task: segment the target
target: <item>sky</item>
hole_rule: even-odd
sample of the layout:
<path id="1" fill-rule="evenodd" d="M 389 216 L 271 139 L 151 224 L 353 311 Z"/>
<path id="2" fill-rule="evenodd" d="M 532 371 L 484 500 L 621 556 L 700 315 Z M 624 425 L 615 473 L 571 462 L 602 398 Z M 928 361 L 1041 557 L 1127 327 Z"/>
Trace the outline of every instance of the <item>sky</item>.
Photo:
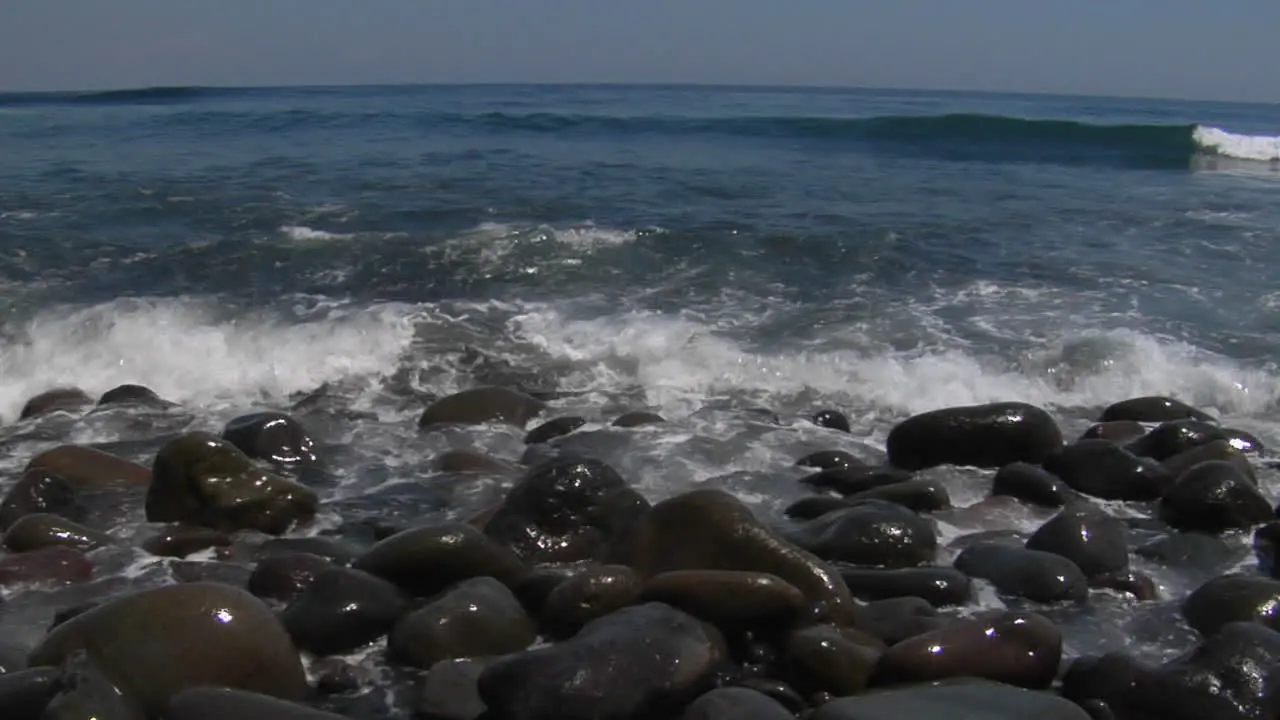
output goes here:
<path id="1" fill-rule="evenodd" d="M 338 85 L 355 84 L 541 82 L 564 83 L 689 83 L 914 88 L 1060 93 L 1280 102 L 1280 2 L 1271 0 L 25 0 L 0 0 L 0 90 L 78 90 L 157 86 Z"/>

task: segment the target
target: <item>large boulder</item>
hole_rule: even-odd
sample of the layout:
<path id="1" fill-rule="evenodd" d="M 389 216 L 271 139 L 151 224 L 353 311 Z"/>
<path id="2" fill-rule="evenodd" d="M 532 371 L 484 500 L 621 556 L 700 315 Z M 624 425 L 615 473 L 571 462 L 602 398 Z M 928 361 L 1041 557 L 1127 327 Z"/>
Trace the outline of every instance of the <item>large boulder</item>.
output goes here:
<path id="1" fill-rule="evenodd" d="M 1059 426 L 1046 411 L 1036 406 L 1018 402 L 1002 402 L 983 405 L 952 407 L 927 412 L 913 416 L 895 426 L 888 435 L 887 446 L 890 464 L 903 469 L 916 470 L 942 465 L 951 465 L 996 468 L 1017 461 L 1039 463 L 1051 453 L 1061 448 L 1063 440 Z"/>
<path id="2" fill-rule="evenodd" d="M 826 560 L 867 566 L 896 568 L 919 566 L 933 561 L 937 551 L 937 534 L 932 524 L 916 512 L 891 502 L 875 500 L 861 502 L 851 507 L 828 513 L 803 524 L 787 535 L 792 542 Z"/>
<path id="3" fill-rule="evenodd" d="M 531 645 L 537 636 L 537 627 L 508 587 L 491 578 L 479 577 L 462 582 L 425 606 L 403 617 L 394 627 L 388 641 L 389 655 L 400 663 L 427 670 L 438 662 L 449 659 L 503 655 L 523 650 Z"/>
<path id="4" fill-rule="evenodd" d="M 419 419 L 419 427 L 425 429 L 440 425 L 473 425 L 489 423 L 503 423 L 523 428 L 545 409 L 545 403 L 524 393 L 503 387 L 486 386 L 466 390 L 441 398 L 427 407 Z"/>
<path id="5" fill-rule="evenodd" d="M 28 657 L 32 667 L 61 665 L 73 652 L 82 651 L 126 696 L 142 704 L 148 713 L 157 714 L 168 700 L 182 690 L 202 686 L 220 686 L 262 693 L 285 699 L 300 699 L 308 689 L 297 651 L 283 627 L 267 606 L 244 590 L 218 583 L 189 583 L 144 590 L 109 600 L 69 619 L 53 628 Z"/>
<path id="6" fill-rule="evenodd" d="M 1026 542 L 1027 549 L 1057 554 L 1074 562 L 1088 578 L 1127 570 L 1129 566 L 1127 531 L 1124 521 L 1090 505 L 1083 504 L 1063 510 L 1041 526 Z"/>
<path id="7" fill-rule="evenodd" d="M 283 469 L 305 469 L 319 462 L 315 452 L 315 443 L 301 423 L 288 414 L 277 412 L 259 412 L 237 417 L 226 423 L 221 436 L 250 457 L 267 461 Z"/>
<path id="8" fill-rule="evenodd" d="M 310 520 L 318 510 L 319 498 L 313 491 L 280 475 L 258 468 L 243 452 L 227 441 L 205 432 L 192 432 L 170 441 L 158 453 L 152 468 L 153 479 L 146 498 L 146 518 L 152 522 L 182 522 L 228 531 L 251 529 L 270 534 L 280 534 L 296 524 Z"/>
<path id="9" fill-rule="evenodd" d="M 1090 439 L 1075 442 L 1046 457 L 1042 466 L 1077 492 L 1107 500 L 1149 501 L 1159 498 L 1175 478 L 1169 470 L 1152 460 L 1138 457 L 1127 450 L 1107 440 Z"/>
<path id="10" fill-rule="evenodd" d="M 1004 612 L 983 617 L 961 619 L 942 628 L 899 642 L 885 652 L 880 661 L 876 675 L 877 684 L 895 684 L 932 681 L 960 677 L 977 677 L 1032 689 L 1046 689 L 1057 675 L 1062 653 L 1062 635 L 1052 622 L 1039 614 Z"/>
<path id="11" fill-rule="evenodd" d="M 1274 517 L 1272 506 L 1255 485 L 1230 462 L 1219 460 L 1197 464 L 1182 474 L 1162 498 L 1159 507 L 1159 517 L 1177 530 L 1218 533 L 1230 530 L 1242 530 L 1266 522 Z"/>
<path id="12" fill-rule="evenodd" d="M 416 596 L 427 597 L 442 591 L 455 583 L 477 577 L 492 577 L 512 588 L 529 573 L 528 568 L 511 550 L 497 543 L 469 525 L 458 523 L 446 523 L 404 530 L 377 543 L 353 563 L 353 567 L 388 580 Z"/>
<path id="13" fill-rule="evenodd" d="M 1215 421 L 1212 416 L 1176 399 L 1162 396 L 1144 396 L 1117 402 L 1107 407 L 1099 417 L 1099 422 L 1132 421 L 1151 423 L 1160 423 L 1188 419 L 1206 421 Z"/>

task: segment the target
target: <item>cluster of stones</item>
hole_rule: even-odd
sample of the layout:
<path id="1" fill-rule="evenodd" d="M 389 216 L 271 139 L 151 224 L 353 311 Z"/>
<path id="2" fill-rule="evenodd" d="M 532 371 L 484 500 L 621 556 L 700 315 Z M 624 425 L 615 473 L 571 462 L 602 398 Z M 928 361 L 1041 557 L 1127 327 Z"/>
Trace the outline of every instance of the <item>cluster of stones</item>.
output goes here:
<path id="1" fill-rule="evenodd" d="M 1235 719 L 1275 717 L 1280 647 L 1280 587 L 1274 560 L 1280 525 L 1247 457 L 1263 452 L 1258 440 L 1174 399 L 1147 397 L 1112 404 L 1080 439 L 1066 444 L 1057 422 L 1042 408 L 1014 402 L 942 409 L 911 417 L 891 429 L 887 464 L 870 465 L 843 451 L 818 452 L 797 461 L 813 470 L 801 481 L 816 492 L 787 509 L 795 524 L 773 527 L 723 489 L 698 489 L 651 503 L 603 460 L 557 450 L 557 443 L 586 425 L 583 418 L 554 418 L 527 432 L 530 451 L 501 503 L 470 520 L 405 527 L 372 526 L 366 545 L 300 533 L 321 507 L 307 471 L 321 462 L 307 432 L 288 414 L 269 412 L 236 418 L 219 434 L 188 432 L 162 446 L 149 469 L 90 447 L 63 445 L 37 455 L 1 503 L 0 586 L 90 579 L 95 549 L 121 541 L 93 526 L 93 494 L 145 487 L 145 517 L 163 528 L 141 544 L 149 554 L 174 558 L 172 584 L 102 598 L 60 612 L 39 644 L 0 661 L 0 719 L 339 719 L 325 699 L 361 691 L 360 668 L 335 658 L 385 642 L 385 663 L 412 676 L 414 716 L 439 720 L 632 720 L 682 717 L 692 720 L 936 720 Z M 1120 654 L 1066 658 L 1061 631 L 1037 604 L 1086 603 L 1097 590 L 1156 599 L 1155 583 L 1130 568 L 1131 553 L 1176 559 L 1184 541 L 1253 530 L 1259 569 L 1209 579 L 1182 601 L 1182 616 L 1201 638 L 1187 653 L 1154 667 Z M 1055 512 L 1030 538 L 967 537 L 954 561 L 943 565 L 933 516 L 951 506 L 946 487 L 917 474 L 941 464 L 991 469 L 989 503 L 1017 502 Z M 512 390 L 486 386 L 440 399 L 421 415 L 421 428 L 500 422 L 523 428 L 547 410 L 541 401 Z M 1169 532 L 1161 543 L 1130 549 L 1128 525 L 1092 500 L 1126 501 Z M 59 390 L 31 400 L 23 416 L 83 411 L 94 402 L 77 391 Z M 971 605 L 980 581 L 1020 606 L 1015 610 L 948 615 L 938 609 Z M 449 453 L 439 464 L 458 471 L 500 472 L 509 466 L 471 453 Z M 147 389 L 126 385 L 100 402 L 166 405 Z M 654 413 L 632 413 L 615 421 L 618 428 L 665 422 Z M 835 431 L 849 430 L 842 414 L 826 410 L 812 420 Z M 227 563 L 179 560 L 212 547 Z"/>

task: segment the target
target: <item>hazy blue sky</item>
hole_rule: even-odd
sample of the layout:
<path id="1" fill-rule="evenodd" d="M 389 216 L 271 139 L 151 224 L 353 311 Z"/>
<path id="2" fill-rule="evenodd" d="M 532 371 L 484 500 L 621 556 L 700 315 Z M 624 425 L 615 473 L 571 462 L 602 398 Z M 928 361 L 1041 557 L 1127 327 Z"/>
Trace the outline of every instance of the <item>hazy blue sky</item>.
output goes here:
<path id="1" fill-rule="evenodd" d="M 0 0 L 0 89 L 76 89 L 174 85 L 246 85 L 435 82 L 674 82 L 914 87 L 1059 92 L 1280 101 L 1280 1 L 1261 0 Z"/>

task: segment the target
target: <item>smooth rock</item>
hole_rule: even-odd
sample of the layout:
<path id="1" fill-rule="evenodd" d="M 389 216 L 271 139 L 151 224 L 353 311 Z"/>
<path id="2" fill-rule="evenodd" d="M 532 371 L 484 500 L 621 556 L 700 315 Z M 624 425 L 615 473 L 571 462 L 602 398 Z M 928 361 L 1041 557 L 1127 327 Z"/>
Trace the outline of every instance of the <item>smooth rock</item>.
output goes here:
<path id="1" fill-rule="evenodd" d="M 900 469 L 864 466 L 848 466 L 828 468 L 802 477 L 799 482 L 815 489 L 830 490 L 849 496 L 887 486 L 903 483 L 911 480 L 912 476 L 909 472 Z"/>
<path id="2" fill-rule="evenodd" d="M 61 669 L 54 667 L 40 667 L 0 675 L 0 716 L 7 720 L 40 720 L 44 710 L 61 689 Z"/>
<path id="3" fill-rule="evenodd" d="M 850 433 L 851 429 L 849 421 L 845 414 L 839 411 L 827 409 L 817 412 L 812 418 L 812 422 L 816 425 L 846 433 Z"/>
<path id="4" fill-rule="evenodd" d="M 70 387 L 67 388 L 57 388 L 43 392 L 29 399 L 24 405 L 19 416 L 19 420 L 33 419 L 57 412 L 73 414 L 81 413 L 95 403 L 82 389 Z"/>
<path id="5" fill-rule="evenodd" d="M 1159 423 L 1187 419 L 1214 422 L 1214 417 L 1178 400 L 1162 396 L 1144 396 L 1117 402 L 1107 407 L 1099 417 L 1099 422 L 1108 422 L 1125 420 L 1148 423 Z"/>
<path id="6" fill-rule="evenodd" d="M 1021 612 L 1002 612 L 973 618 L 962 618 L 944 627 L 898 643 L 888 649 L 881 658 L 875 677 L 876 684 L 883 685 L 933 681 L 961 677 L 976 677 L 1030 689 L 1047 689 L 1056 677 L 1062 654 L 1062 635 L 1053 623 L 1041 615 Z"/>
<path id="7" fill-rule="evenodd" d="M 61 669 L 60 693 L 49 703 L 40 720 L 146 720 L 142 708 L 135 702 L 124 695 L 88 657 L 84 651 L 77 651 L 70 656 Z"/>
<path id="8" fill-rule="evenodd" d="M 422 678 L 416 689 L 413 710 L 414 717 L 418 720 L 477 720 L 487 709 L 479 694 L 478 683 L 480 675 L 488 665 L 488 661 L 483 659 L 450 659 L 441 661 L 432 666 Z"/>
<path id="9" fill-rule="evenodd" d="M 123 384 L 109 390 L 102 394 L 96 403 L 98 407 L 121 406 L 161 410 L 176 407 L 176 404 L 163 399 L 153 390 L 143 385 L 131 384 Z"/>
<path id="10" fill-rule="evenodd" d="M 937 549 L 936 531 L 929 522 L 914 512 L 896 504 L 882 501 L 866 501 L 852 507 L 822 516 L 799 526 L 789 537 L 796 544 L 827 560 L 874 567 L 913 567 L 933 562 Z"/>
<path id="11" fill-rule="evenodd" d="M 1039 466 L 1023 462 L 1014 462 L 1001 467 L 995 474 L 991 492 L 992 496 L 1009 496 L 1040 507 L 1051 508 L 1059 508 L 1066 504 L 1072 493 L 1070 489 L 1056 476 Z"/>
<path id="12" fill-rule="evenodd" d="M 1115 420 L 1117 421 L 1099 422 L 1092 425 L 1081 435 L 1080 439 L 1099 439 L 1108 440 L 1118 444 L 1122 444 L 1141 437 L 1147 433 L 1147 428 L 1139 422 L 1131 420 Z"/>
<path id="13" fill-rule="evenodd" d="M 148 468 L 96 449 L 77 445 L 62 445 L 38 454 L 28 462 L 25 472 L 40 470 L 57 475 L 76 488 L 117 488 L 135 486 L 146 486 L 152 482 L 152 471 Z"/>
<path id="14" fill-rule="evenodd" d="M 513 551 L 495 542 L 479 530 L 462 523 L 446 523 L 405 530 L 379 542 L 353 563 L 353 567 L 389 580 L 413 595 L 429 597 L 459 582 L 477 577 L 492 577 L 512 588 L 529 573 L 528 568 Z"/>
<path id="15" fill-rule="evenodd" d="M 220 547 L 229 547 L 233 544 L 231 536 L 223 532 L 204 527 L 180 524 L 163 525 L 157 533 L 144 540 L 141 545 L 144 550 L 156 556 L 182 558 L 209 548 Z"/>
<path id="16" fill-rule="evenodd" d="M 1255 622 L 1275 630 L 1280 629 L 1280 581 L 1271 578 L 1232 573 L 1209 580 L 1187 596 L 1182 606 L 1182 612 L 1190 626 L 1205 636 L 1213 635 L 1226 625 L 1235 622 Z"/>
<path id="17" fill-rule="evenodd" d="M 656 413 L 648 411 L 630 411 L 620 416 L 613 421 L 612 426 L 620 428 L 632 428 L 646 425 L 657 424 L 662 424 L 666 422 L 665 418 Z"/>
<path id="18" fill-rule="evenodd" d="M 388 654 L 398 662 L 427 670 L 441 660 L 469 657 L 517 653 L 533 643 L 538 633 L 536 625 L 509 589 L 493 578 L 479 577 L 464 581 L 424 607 L 403 617 L 392 630 L 388 642 Z"/>
<path id="19" fill-rule="evenodd" d="M 680 720 L 794 720 L 792 713 L 784 706 L 769 696 L 752 689 L 741 687 L 727 687 L 714 690 L 701 696 L 687 707 Z"/>
<path id="20" fill-rule="evenodd" d="M 15 552 L 25 552 L 51 546 L 63 546 L 86 552 L 101 547 L 112 544 L 115 540 L 107 534 L 83 526 L 54 514 L 44 513 L 38 513 L 25 516 L 13 524 L 3 535 L 3 546 Z"/>
<path id="21" fill-rule="evenodd" d="M 225 720 L 232 718 L 239 720 L 350 720 L 343 716 L 266 695 L 221 687 L 198 687 L 178 693 L 166 705 L 162 714 L 163 720 Z"/>
<path id="22" fill-rule="evenodd" d="M 364 646 L 389 633 L 399 619 L 410 611 L 410 598 L 391 582 L 362 571 L 348 568 L 332 567 L 318 574 L 280 615 L 280 620 L 298 648 L 316 655 L 332 655 L 346 653 Z"/>
<path id="23" fill-rule="evenodd" d="M 819 707 L 807 720 L 1089 720 L 1089 715 L 1074 703 L 1053 695 L 986 681 L 963 681 L 943 684 L 904 687 L 852 697 L 838 698 Z"/>
<path id="24" fill-rule="evenodd" d="M 1252 482 L 1227 461 L 1207 461 L 1194 466 L 1182 474 L 1162 498 L 1159 507 L 1159 517 L 1177 530 L 1218 533 L 1230 530 L 1246 529 L 1265 522 L 1275 517 L 1272 506 Z"/>
<path id="25" fill-rule="evenodd" d="M 64 546 L 56 545 L 26 552 L 0 556 L 0 588 L 23 583 L 47 583 L 62 584 L 89 580 L 93 572 L 93 564 L 85 556 L 83 552 Z"/>
<path id="26" fill-rule="evenodd" d="M 905 470 L 917 470 L 942 465 L 950 465 L 995 468 L 1017 461 L 1039 463 L 1062 446 L 1061 430 L 1051 416 L 1041 408 L 1018 402 L 1001 402 L 982 405 L 951 407 L 919 414 L 899 423 L 890 432 L 887 443 L 890 464 Z"/>
<path id="27" fill-rule="evenodd" d="M 1213 440 L 1167 459 L 1160 464 L 1169 474 L 1171 478 L 1176 479 L 1195 466 L 1204 462 L 1217 460 L 1230 462 L 1243 475 L 1256 485 L 1257 481 L 1256 473 L 1248 457 L 1236 449 L 1226 440 Z"/>
<path id="28" fill-rule="evenodd" d="M 259 561 L 247 578 L 246 587 L 254 596 L 286 602 L 290 602 L 300 595 L 314 582 L 315 578 L 333 567 L 333 563 L 329 559 L 313 554 L 300 552 L 268 556 Z"/>
<path id="29" fill-rule="evenodd" d="M 1027 541 L 1026 546 L 1029 550 L 1046 551 L 1073 561 L 1088 578 L 1126 570 L 1129 565 L 1127 530 L 1124 522 L 1091 505 L 1081 505 L 1063 510 L 1041 526 Z"/>
<path id="30" fill-rule="evenodd" d="M 682 570 L 656 574 L 643 587 L 642 600 L 667 604 L 725 628 L 767 625 L 780 622 L 784 624 L 794 620 L 806 605 L 806 597 L 797 588 L 778 577 L 767 573 L 724 570 Z"/>
<path id="31" fill-rule="evenodd" d="M 556 584 L 540 607 L 542 628 L 553 638 L 560 639 L 571 637 L 589 622 L 639 602 L 645 583 L 635 570 L 622 565 L 597 565 L 590 567 Z"/>
<path id="32" fill-rule="evenodd" d="M 38 468 L 26 471 L 8 492 L 0 504 L 0 531 L 6 530 L 24 516 L 39 513 L 50 513 L 82 524 L 87 518 L 90 512 L 81 501 L 76 487 L 60 476 Z"/>
<path id="33" fill-rule="evenodd" d="M 1226 439 L 1226 435 L 1218 423 L 1187 419 L 1163 423 L 1127 445 L 1127 449 L 1136 455 L 1162 461 L 1213 441 Z"/>
<path id="34" fill-rule="evenodd" d="M 1081 493 L 1106 500 L 1153 500 L 1159 498 L 1174 479 L 1170 472 L 1158 464 L 1138 457 L 1121 447 L 1107 440 L 1080 440 L 1045 458 L 1044 468 L 1058 477 L 1068 486 Z"/>
<path id="35" fill-rule="evenodd" d="M 314 441 L 300 422 L 288 414 L 274 411 L 253 413 L 234 418 L 225 425 L 221 437 L 238 448 L 248 457 L 264 460 L 280 468 L 289 469 L 310 467 L 318 463 Z"/>
<path id="36" fill-rule="evenodd" d="M 849 452 L 840 450 L 825 450 L 808 454 L 798 459 L 795 464 L 802 467 L 810 467 L 823 470 L 865 467 L 865 463 Z"/>
<path id="37" fill-rule="evenodd" d="M 420 428 L 427 429 L 434 426 L 450 424 L 463 425 L 476 425 L 490 423 L 501 423 L 523 428 L 546 408 L 544 402 L 519 391 L 495 386 L 485 386 L 462 391 L 437 400 L 425 409 L 418 422 Z"/>
<path id="38" fill-rule="evenodd" d="M 1088 588 L 1085 576 L 1075 563 L 1061 556 L 1047 552 L 989 544 L 980 544 L 964 549 L 954 562 L 955 567 L 970 576 L 987 580 L 993 584 L 999 593 L 1039 602 L 1049 603 L 1067 600 L 1082 601 L 1087 598 Z"/>
<path id="39" fill-rule="evenodd" d="M 796 687 L 809 692 L 829 692 L 835 695 L 852 695 L 864 691 L 870 682 L 884 649 L 877 641 L 859 642 L 832 625 L 816 625 L 792 632 L 786 640 L 785 658 Z"/>
<path id="40" fill-rule="evenodd" d="M 554 418 L 535 427 L 525 435 L 524 442 L 528 445 L 535 445 L 545 443 L 562 436 L 568 435 L 586 425 L 586 419 L 578 416 L 566 416 Z"/>
<path id="41" fill-rule="evenodd" d="M 863 600 L 878 600 L 903 597 L 918 597 L 937 607 L 968 604 L 972 598 L 972 583 L 968 575 L 953 568 L 941 567 L 925 567 L 890 569 L 858 567 L 840 564 L 835 566 L 853 596 Z"/>
<path id="42" fill-rule="evenodd" d="M 923 598 L 911 596 L 906 596 L 873 601 L 857 608 L 854 626 L 879 639 L 888 646 L 946 626 L 950 621 L 939 616 L 935 607 Z"/>

